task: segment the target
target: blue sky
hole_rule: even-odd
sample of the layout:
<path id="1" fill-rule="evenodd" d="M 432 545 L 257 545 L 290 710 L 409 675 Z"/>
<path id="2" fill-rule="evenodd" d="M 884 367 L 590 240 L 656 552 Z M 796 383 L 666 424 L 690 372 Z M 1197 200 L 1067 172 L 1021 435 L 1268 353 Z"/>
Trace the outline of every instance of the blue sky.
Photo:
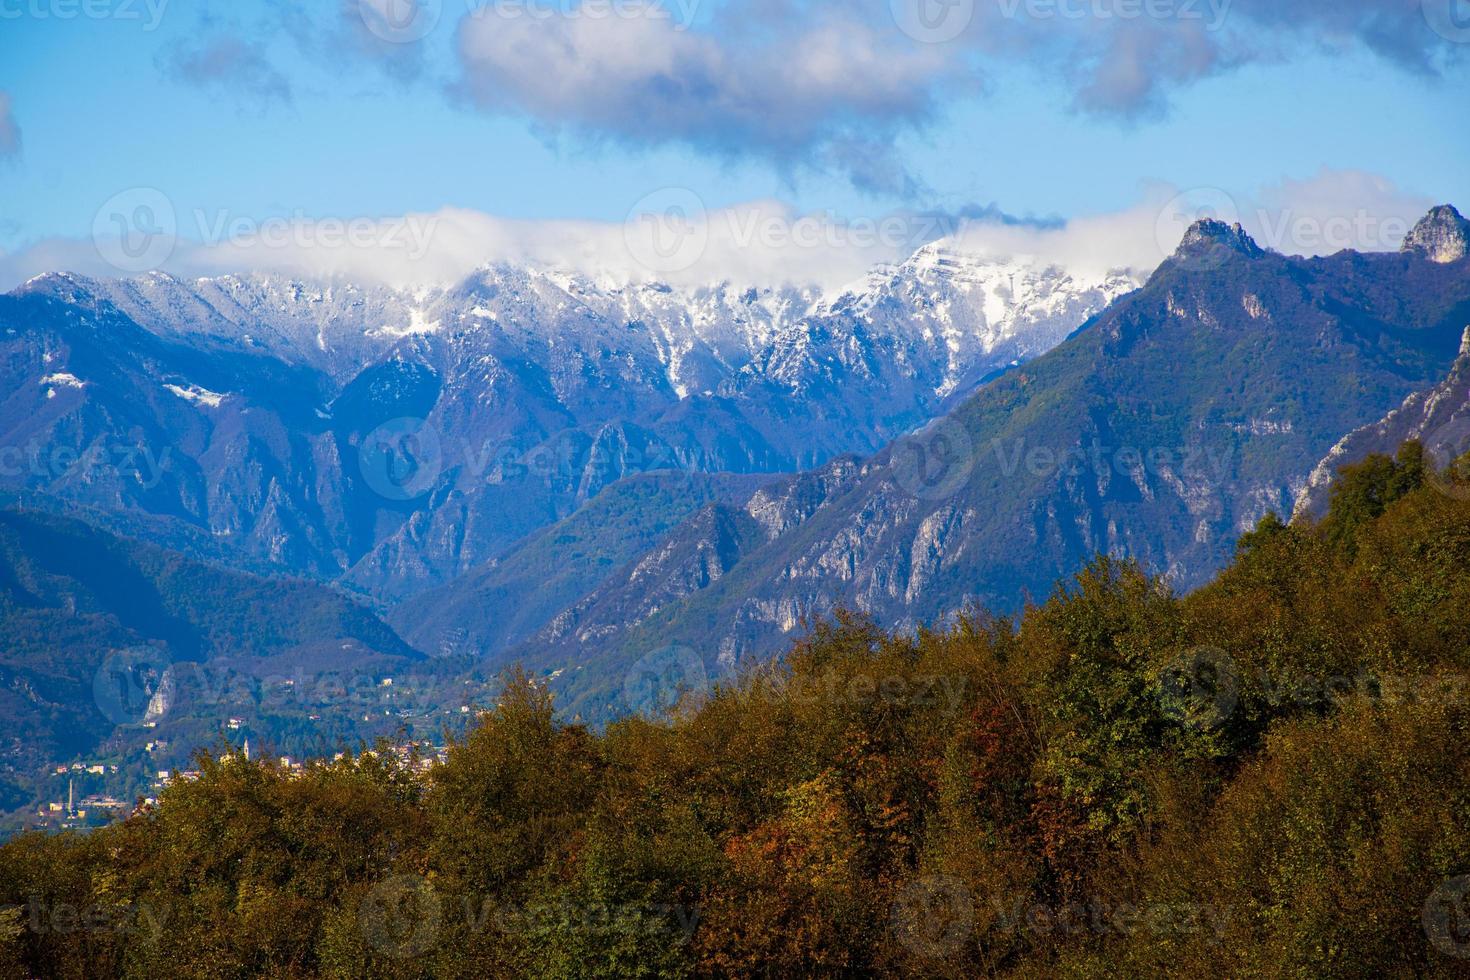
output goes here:
<path id="1" fill-rule="evenodd" d="M 1470 209 L 1470 0 L 1344 0 L 1279 4 L 1268 0 L 962 0 L 808 4 L 796 0 L 684 1 L 653 8 L 633 0 L 586 8 L 526 0 L 417 0 L 340 0 L 306 15 L 273 0 L 238 0 L 233 4 L 148 0 L 0 0 L 0 249 L 15 256 L 48 240 L 85 240 L 104 201 L 132 187 L 159 188 L 181 215 L 205 210 L 259 221 L 272 216 L 388 216 L 456 208 L 512 219 L 621 222 L 638 199 L 662 187 L 689 188 L 711 209 L 764 199 L 847 218 L 916 209 L 953 212 L 990 204 L 1011 216 L 1070 219 L 1128 209 L 1153 185 L 1220 188 L 1249 201 L 1282 182 L 1350 172 L 1378 177 L 1393 201 L 1450 201 Z M 433 28 L 396 37 L 380 14 L 418 15 Z"/>

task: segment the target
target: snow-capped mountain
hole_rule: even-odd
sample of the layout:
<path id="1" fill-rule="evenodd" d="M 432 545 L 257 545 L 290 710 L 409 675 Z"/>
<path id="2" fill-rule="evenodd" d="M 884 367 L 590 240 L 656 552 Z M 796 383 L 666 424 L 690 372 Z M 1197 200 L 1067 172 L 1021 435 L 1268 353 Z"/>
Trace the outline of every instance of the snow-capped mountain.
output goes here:
<path id="1" fill-rule="evenodd" d="M 845 603 L 896 627 L 936 620 L 973 601 L 995 604 L 1040 592 L 1099 550 L 1132 555 L 1186 586 L 1218 565 L 1233 537 L 1269 510 L 1284 511 L 1336 440 L 1444 376 L 1470 309 L 1456 223 L 1432 218 L 1403 252 L 1296 259 L 1261 250 L 1237 228 L 1202 221 L 1143 287 L 1126 273 L 1090 277 L 1030 261 L 977 257 L 941 242 L 836 292 L 606 283 L 547 269 L 491 265 L 451 287 L 413 291 L 264 277 L 106 282 L 47 275 L 0 299 L 0 443 L 23 460 L 0 469 L 0 484 L 195 554 L 337 581 L 397 606 L 392 621 L 418 648 L 577 661 L 622 655 L 658 637 L 729 658 L 774 649 L 805 619 Z"/>
<path id="2" fill-rule="evenodd" d="M 934 391 L 942 398 L 960 389 L 977 369 L 986 371 L 1049 349 L 1119 295 L 1139 286 L 1140 277 L 1123 269 L 1103 276 L 1082 276 L 1028 259 L 998 259 L 965 253 L 945 241 L 928 244 L 900 265 L 878 267 L 857 283 L 826 296 L 813 287 L 755 288 L 728 282 L 680 288 L 656 282 L 612 284 L 561 271 L 493 263 L 453 286 L 408 290 L 336 280 L 302 281 L 279 275 L 230 275 L 185 281 L 161 272 L 111 281 L 58 272 L 37 277 L 15 291 L 15 295 L 43 293 L 83 306 L 105 301 L 152 332 L 179 337 L 202 336 L 236 342 L 285 360 L 313 364 L 349 378 L 408 336 L 489 329 L 559 345 L 611 347 L 641 346 L 652 352 L 669 389 L 680 399 L 737 385 L 744 369 L 800 390 L 805 364 L 824 363 L 829 356 L 854 364 L 854 333 L 901 339 L 905 362 L 936 361 L 945 365 Z M 841 339 L 822 346 L 831 332 Z"/>
<path id="3" fill-rule="evenodd" d="M 816 467 L 843 453 L 868 453 L 934 417 L 991 373 L 1049 349 L 1137 282 L 1126 273 L 1090 278 L 1025 260 L 995 260 L 936 244 L 831 296 L 801 287 L 774 289 L 720 283 L 698 288 L 600 281 L 556 270 L 490 264 L 453 286 L 405 290 L 339 281 L 304 282 L 275 275 L 222 276 L 188 282 L 157 273 L 127 280 L 96 280 L 69 274 L 39 276 L 0 300 L 9 402 L 6 443 L 82 451 L 98 445 L 143 443 L 174 454 L 154 481 L 21 472 L 0 477 L 8 488 L 38 491 L 103 511 L 166 520 L 198 533 L 216 547 L 282 568 L 343 580 L 382 597 L 400 596 L 493 559 L 532 532 L 568 516 L 617 480 L 642 472 L 785 473 Z M 406 434 L 421 443 L 418 457 L 372 457 L 387 425 L 391 453 Z M 384 486 L 377 465 L 415 473 L 412 487 Z"/>
<path id="4" fill-rule="evenodd" d="M 1142 288 L 1122 298 L 1069 340 L 982 387 L 948 414 L 865 459 L 839 458 L 802 474 L 772 481 L 745 498 L 711 501 L 563 610 L 503 655 L 536 668 L 627 663 L 672 644 L 698 651 L 710 672 L 777 652 L 808 622 L 842 608 L 865 612 L 889 628 L 913 629 L 973 607 L 1011 613 L 1028 598 L 1040 599 L 1099 553 L 1132 558 L 1184 590 L 1197 585 L 1229 559 L 1236 539 L 1271 511 L 1286 517 L 1305 488 L 1320 494 L 1334 466 L 1418 436 L 1441 467 L 1470 447 L 1465 394 L 1470 348 L 1460 344 L 1470 313 L 1470 260 L 1442 247 L 1448 236 L 1421 234 L 1399 254 L 1343 252 L 1326 258 L 1297 258 L 1263 250 L 1238 228 L 1204 220 Z M 468 575 L 399 609 L 395 625 L 414 643 L 447 628 L 491 631 L 503 608 L 496 574 Z"/>
<path id="5" fill-rule="evenodd" d="M 934 392 L 942 397 L 968 392 L 977 380 L 998 367 L 1026 360 L 1056 346 L 1090 317 L 1142 283 L 1136 275 L 1124 269 L 1093 277 L 1029 259 L 986 259 L 960 251 L 948 240 L 928 244 L 899 266 L 876 268 L 862 281 L 820 301 L 813 312 L 816 317 L 850 318 L 910 339 L 914 349 L 931 349 L 942 366 Z"/>
<path id="6" fill-rule="evenodd" d="M 159 335 L 181 339 L 208 338 L 295 363 L 309 364 L 345 381 L 384 353 L 400 335 L 413 330 L 419 296 L 385 287 L 338 282 L 307 283 L 275 275 L 224 276 L 185 281 L 163 273 L 151 273 L 131 279 L 98 279 L 65 273 L 52 273 L 30 280 L 11 295 L 49 295 L 84 308 L 107 302 L 138 324 Z"/>

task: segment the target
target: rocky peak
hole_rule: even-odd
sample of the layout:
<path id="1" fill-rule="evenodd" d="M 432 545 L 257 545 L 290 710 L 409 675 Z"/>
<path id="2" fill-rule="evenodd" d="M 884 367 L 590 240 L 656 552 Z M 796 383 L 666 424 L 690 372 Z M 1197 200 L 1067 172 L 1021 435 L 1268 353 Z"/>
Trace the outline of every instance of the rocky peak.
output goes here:
<path id="1" fill-rule="evenodd" d="M 1201 219 L 1193 224 L 1186 232 L 1176 252 L 1176 257 L 1191 257 L 1223 247 L 1246 256 L 1255 257 L 1265 253 L 1239 223 L 1230 224 L 1214 219 Z"/>
<path id="2" fill-rule="evenodd" d="M 1406 238 L 1402 247 L 1402 251 L 1419 253 L 1436 263 L 1445 264 L 1459 261 L 1470 254 L 1470 223 L 1452 205 L 1442 205 L 1431 210 L 1415 227 Z"/>

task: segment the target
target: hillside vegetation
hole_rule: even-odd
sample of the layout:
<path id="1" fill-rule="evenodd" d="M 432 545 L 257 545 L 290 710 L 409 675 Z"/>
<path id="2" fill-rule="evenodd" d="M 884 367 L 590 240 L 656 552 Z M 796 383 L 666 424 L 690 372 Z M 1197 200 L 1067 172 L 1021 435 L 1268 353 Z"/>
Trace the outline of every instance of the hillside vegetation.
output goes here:
<path id="1" fill-rule="evenodd" d="M 0 969 L 18 975 L 510 977 L 633 976 L 1458 976 L 1470 969 L 1470 933 L 1460 919 L 1470 861 L 1470 482 L 1427 470 L 1417 444 L 1344 470 L 1327 516 L 1315 526 L 1264 520 L 1214 582 L 1183 598 L 1130 565 L 1100 559 L 1013 622 L 975 615 L 946 630 L 895 637 L 846 614 L 817 629 L 773 665 L 685 705 L 669 720 L 628 719 L 597 732 L 558 721 L 546 689 L 520 676 L 426 780 L 411 775 L 387 753 L 347 758 L 294 777 L 262 761 L 201 759 L 202 778 L 170 788 L 156 806 L 92 835 L 21 836 L 0 849 Z"/>

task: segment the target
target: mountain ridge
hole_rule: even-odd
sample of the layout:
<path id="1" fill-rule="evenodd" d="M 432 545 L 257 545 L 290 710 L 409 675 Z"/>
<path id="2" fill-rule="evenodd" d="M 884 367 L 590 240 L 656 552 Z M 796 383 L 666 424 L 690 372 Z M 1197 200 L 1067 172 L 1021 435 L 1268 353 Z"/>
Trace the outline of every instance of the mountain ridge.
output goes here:
<path id="1" fill-rule="evenodd" d="M 1054 268 L 948 254 L 941 264 L 922 258 L 880 278 L 867 301 L 850 291 L 843 309 L 817 309 L 808 293 L 723 286 L 679 291 L 653 283 L 607 288 L 572 274 L 490 265 L 449 288 L 412 293 L 282 277 L 215 277 L 190 283 L 159 274 L 112 282 L 62 274 L 38 277 L 0 300 L 16 351 L 6 383 L 16 393 L 42 391 L 51 402 L 48 416 L 16 403 L 9 444 L 61 444 L 78 455 L 99 442 L 137 441 L 175 453 L 175 464 L 147 494 L 129 483 L 101 494 L 89 485 L 12 474 L 3 488 L 57 493 L 94 510 L 143 512 L 189 525 L 248 556 L 392 601 L 462 574 L 580 508 L 617 480 L 649 470 L 778 474 L 807 469 L 845 452 L 870 452 L 930 417 L 979 378 L 1049 347 L 1133 281 L 1123 277 L 1084 281 Z M 127 363 L 129 399 L 95 411 L 109 396 L 72 357 Z M 228 370 L 242 362 L 295 378 L 288 392 L 241 384 Z M 108 349 L 108 335 L 135 336 L 150 359 Z M 399 452 L 405 439 L 421 440 L 429 456 L 412 460 Z M 421 475 L 411 487 L 393 483 L 399 470 Z"/>
<path id="2" fill-rule="evenodd" d="M 804 517 L 742 555 L 714 582 L 624 627 L 615 616 L 579 627 L 595 641 L 584 645 L 546 635 L 507 654 L 550 669 L 597 660 L 610 670 L 670 644 L 696 649 L 712 670 L 773 652 L 802 626 L 846 606 L 899 630 L 942 621 L 970 605 L 1013 612 L 1024 597 L 1039 598 L 1097 552 L 1132 557 L 1186 589 L 1227 561 L 1232 541 L 1268 513 L 1288 514 L 1314 468 L 1338 438 L 1445 377 L 1470 317 L 1470 263 L 1437 263 L 1418 253 L 1351 253 L 1307 260 L 1251 247 L 1234 228 L 1204 226 L 1199 241 L 1213 242 L 1221 232 L 1232 245 L 1202 264 L 1191 247 L 1165 262 L 1144 287 L 1114 304 L 1057 348 L 989 382 L 956 410 L 862 461 Z M 925 469 L 944 456 L 946 445 L 958 447 L 959 478 Z M 587 713 L 607 709 L 583 689 L 571 697 Z M 759 492 L 770 497 L 798 484 L 789 478 Z"/>
<path id="3" fill-rule="evenodd" d="M 1260 248 L 1239 225 L 1198 221 L 1142 286 L 1113 280 L 1093 296 L 1056 268 L 956 261 L 942 242 L 815 304 L 819 314 L 781 325 L 770 311 L 793 299 L 748 297 L 761 316 L 725 328 L 765 339 L 765 352 L 740 362 L 715 328 L 690 333 L 676 374 L 666 338 L 679 331 L 597 311 L 590 284 L 573 276 L 505 269 L 477 272 L 413 332 L 384 331 L 382 355 L 341 384 L 318 362 L 284 360 L 319 332 L 242 355 L 229 336 L 190 340 L 188 330 L 146 330 L 109 303 L 33 294 L 10 301 L 47 304 L 23 373 L 64 421 L 105 395 L 62 347 L 120 363 L 137 388 L 153 363 L 201 357 L 209 376 L 182 365 L 169 383 L 167 420 L 138 416 L 188 452 L 191 480 L 165 489 L 184 516 L 229 513 L 225 526 L 199 525 L 223 541 L 248 533 L 249 552 L 373 596 L 420 649 L 453 648 L 554 673 L 575 665 L 600 683 L 655 645 L 688 644 L 722 669 L 774 650 L 797 629 L 844 604 L 904 630 L 980 604 L 1004 613 L 1100 552 L 1132 556 L 1186 588 L 1220 565 L 1223 545 L 1271 511 L 1287 513 L 1334 442 L 1444 377 L 1470 308 L 1464 261 L 1443 262 L 1419 248 L 1301 259 Z M 289 418 L 256 390 L 302 371 Z M 987 308 L 1028 311 L 1040 333 L 995 331 Z M 991 353 L 956 374 L 955 325 Z M 157 393 L 107 408 L 107 417 L 136 415 Z M 548 559 L 561 539 L 582 549 L 565 568 Z M 104 344 L 112 334 L 143 339 L 125 358 Z M 647 285 L 636 287 L 679 307 L 681 297 Z M 131 488 L 87 505 L 141 499 Z M 517 593 L 540 585 L 535 601 L 517 602 Z M 705 372 L 726 373 L 696 394 Z M 968 370 L 987 372 L 945 390 Z"/>

